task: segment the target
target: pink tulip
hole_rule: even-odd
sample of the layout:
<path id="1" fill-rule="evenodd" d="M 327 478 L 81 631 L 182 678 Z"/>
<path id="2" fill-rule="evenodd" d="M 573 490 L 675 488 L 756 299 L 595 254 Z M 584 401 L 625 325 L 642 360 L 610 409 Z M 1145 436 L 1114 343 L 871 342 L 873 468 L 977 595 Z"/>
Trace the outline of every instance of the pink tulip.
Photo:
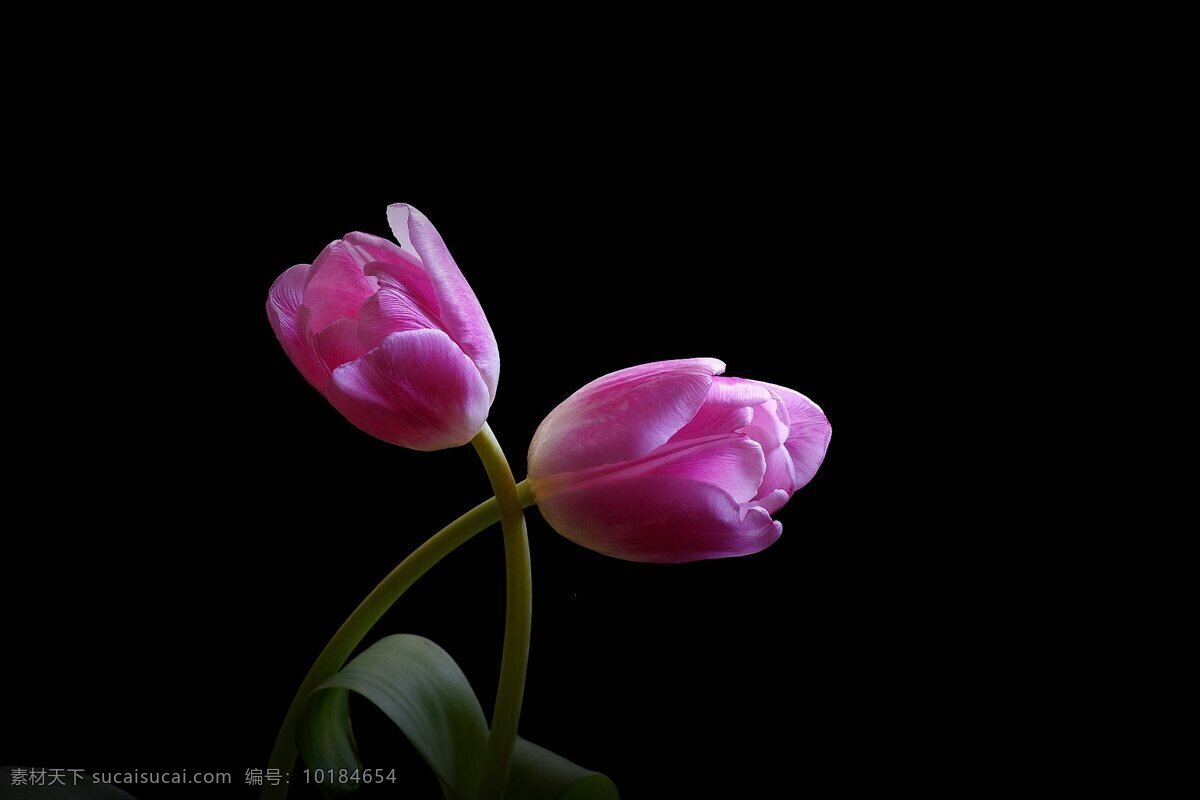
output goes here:
<path id="1" fill-rule="evenodd" d="M 483 427 L 496 391 L 499 369 L 498 347 L 482 308 L 432 223 L 417 208 L 397 203 L 388 207 L 388 222 L 400 245 L 365 233 L 353 232 L 327 246 L 311 265 L 296 265 L 282 274 L 271 287 L 266 308 L 272 326 L 282 346 L 302 375 L 352 423 L 367 433 L 389 443 L 426 451 L 467 444 Z"/>
<path id="2" fill-rule="evenodd" d="M 703 358 L 652 363 L 615 372 L 586 385 L 553 410 L 536 431 L 529 452 L 529 477 L 540 511 L 554 529 L 574 542 L 607 555 L 635 561 L 671 563 L 750 554 L 766 548 L 779 537 L 783 525 L 771 518 L 797 490 L 810 481 L 823 461 L 832 429 L 818 405 L 791 389 L 757 381 L 715 376 L 725 371 L 722 361 Z"/>

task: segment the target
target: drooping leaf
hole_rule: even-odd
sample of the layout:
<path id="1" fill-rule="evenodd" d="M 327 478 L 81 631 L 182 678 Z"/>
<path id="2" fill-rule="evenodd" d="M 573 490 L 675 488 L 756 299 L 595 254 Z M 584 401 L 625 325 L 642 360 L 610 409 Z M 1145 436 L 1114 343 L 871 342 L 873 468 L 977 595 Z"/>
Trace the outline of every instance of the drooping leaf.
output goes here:
<path id="1" fill-rule="evenodd" d="M 476 792 L 486 750 L 487 728 L 483 711 L 464 674 L 450 656 L 434 642 L 416 635 L 393 635 L 372 645 L 314 693 L 296 731 L 299 749 L 311 769 L 357 769 L 359 763 L 350 728 L 348 694 L 352 690 L 374 703 L 399 727 L 436 774 L 449 800 L 470 800 Z M 599 773 L 587 770 L 537 745 L 517 739 L 506 800 L 618 800 L 618 791 L 612 781 Z M 357 785 L 326 784 L 322 787 L 332 796 L 356 790 Z"/>
<path id="2" fill-rule="evenodd" d="M 69 771 L 62 778 L 64 784 L 45 785 L 52 779 L 45 776 L 50 770 L 36 770 L 44 774 L 38 779 L 44 782 L 39 785 L 29 785 L 31 769 L 27 768 L 3 766 L 0 770 L 0 800 L 85 800 L 134 800 L 131 795 L 111 785 L 96 783 L 83 774 L 78 774 L 78 779 Z"/>
<path id="3" fill-rule="evenodd" d="M 451 797 L 466 800 L 472 796 L 480 775 L 487 738 L 487 727 L 481 707 L 464 674 L 450 656 L 434 642 L 416 635 L 395 635 L 384 638 L 360 654 L 316 692 L 298 729 L 298 746 L 310 768 L 354 769 L 358 763 L 350 736 L 347 690 L 360 694 L 377 706 L 399 727 L 439 778 Z M 331 785 L 325 788 L 347 792 L 357 787 Z"/>
<path id="4" fill-rule="evenodd" d="M 616 786 L 609 778 L 601 774 L 581 767 L 535 744 L 519 738 L 516 743 L 506 796 L 510 800 L 616 800 L 619 796 Z"/>
<path id="5" fill-rule="evenodd" d="M 352 774 L 362 766 L 358 757 L 349 717 L 349 693 L 347 689 L 333 688 L 314 693 L 310 698 L 296 730 L 298 748 L 311 768 L 329 770 L 338 775 L 342 769 Z M 320 784 L 324 793 L 331 796 L 338 796 L 360 788 L 357 782 L 329 782 Z"/>

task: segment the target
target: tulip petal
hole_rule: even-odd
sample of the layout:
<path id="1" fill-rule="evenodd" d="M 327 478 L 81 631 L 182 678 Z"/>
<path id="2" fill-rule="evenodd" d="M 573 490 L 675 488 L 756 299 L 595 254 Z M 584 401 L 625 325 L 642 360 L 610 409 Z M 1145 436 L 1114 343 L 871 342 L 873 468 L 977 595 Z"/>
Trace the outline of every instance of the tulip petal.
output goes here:
<path id="1" fill-rule="evenodd" d="M 269 310 L 273 307 L 277 314 L 287 321 L 288 326 L 293 326 L 299 308 L 303 303 L 304 286 L 306 282 L 310 266 L 306 264 L 300 264 L 285 270 L 273 283 L 268 292 Z M 294 328 L 288 327 L 288 332 L 294 334 Z"/>
<path id="2" fill-rule="evenodd" d="M 675 475 L 715 486 L 725 491 L 738 503 L 744 503 L 757 495 L 766 467 L 763 451 L 756 441 L 741 435 L 727 435 L 692 443 L 688 448 L 651 457 L 649 475 Z M 655 452 L 668 451 L 671 445 L 667 445 Z"/>
<path id="3" fill-rule="evenodd" d="M 415 251 L 407 252 L 390 240 L 360 232 L 353 232 L 346 235 L 344 240 L 356 257 L 360 259 L 365 275 L 377 277 L 381 286 L 389 284 L 401 289 L 428 310 L 432 318 L 436 318 L 438 310 L 437 297 L 429 277 Z"/>
<path id="4" fill-rule="evenodd" d="M 363 264 L 351 247 L 342 240 L 336 240 L 326 247 L 314 262 L 310 270 L 304 292 L 304 303 L 311 311 L 311 325 L 314 332 L 319 332 L 341 318 L 357 319 L 363 302 L 376 290 L 377 280 L 364 274 Z"/>
<path id="5" fill-rule="evenodd" d="M 309 265 L 298 265 L 292 267 L 279 276 L 270 288 L 266 308 L 270 324 L 286 354 L 307 381 L 320 391 L 323 387 L 326 379 L 326 372 L 318 360 L 309 343 L 306 327 L 307 311 L 302 305 L 304 286 L 310 269 Z"/>
<path id="6" fill-rule="evenodd" d="M 690 420 L 701 406 L 712 382 L 713 375 L 724 370 L 724 364 L 716 359 L 698 358 L 651 363 L 614 372 L 584 386 L 551 412 L 537 429 L 530 446 L 528 463 L 530 477 L 535 479 L 641 458 L 664 444 Z"/>
<path id="7" fill-rule="evenodd" d="M 753 407 L 770 401 L 773 396 L 766 387 L 756 381 L 719 376 L 715 377 L 703 404 L 691 421 L 672 437 L 671 442 L 729 433 L 750 424 L 753 417 Z"/>
<path id="8" fill-rule="evenodd" d="M 754 500 L 752 505 L 761 507 L 765 511 L 770 514 L 774 514 L 784 506 L 791 497 L 791 493 L 782 489 L 775 489 L 769 493 L 764 497 Z"/>
<path id="9" fill-rule="evenodd" d="M 789 435 L 788 412 L 782 401 L 773 396 L 770 400 L 753 408 L 752 423 L 738 430 L 752 438 L 762 446 L 767 463 L 761 487 L 755 499 L 760 501 L 772 496 L 776 490 L 782 490 L 790 494 L 794 489 L 795 474 L 792 459 L 784 444 Z M 779 507 L 767 510 L 773 511 Z"/>
<path id="10" fill-rule="evenodd" d="M 752 408 L 747 406 L 731 406 L 711 405 L 706 402 L 697 412 L 693 418 L 670 439 L 671 443 L 691 440 L 729 433 L 750 424 L 753 414 Z"/>
<path id="11" fill-rule="evenodd" d="M 356 231 L 346 234 L 343 240 L 362 265 L 377 262 L 387 265 L 404 265 L 412 267 L 422 274 L 420 259 L 414 251 L 405 251 L 402 247 L 387 239 L 370 234 Z"/>
<path id="12" fill-rule="evenodd" d="M 540 500 L 560 491 L 572 491 L 601 483 L 621 482 L 646 475 L 675 475 L 719 487 L 740 503 L 748 502 L 758 494 L 766 467 L 763 451 L 759 444 L 745 435 L 727 433 L 702 439 L 668 443 L 638 460 L 567 473 L 558 473 L 545 479 L 533 481 L 535 495 Z"/>
<path id="13" fill-rule="evenodd" d="M 777 511 L 782 504 L 773 507 L 768 507 L 767 500 L 775 496 L 774 492 L 782 490 L 790 497 L 791 493 L 795 491 L 795 470 L 793 460 L 787 448 L 781 444 L 770 448 L 763 444 L 765 463 L 764 476 L 759 490 L 754 499 L 756 504 L 762 505 L 771 512 Z"/>
<path id="14" fill-rule="evenodd" d="M 439 328 L 429 309 L 423 307 L 422 303 L 389 277 L 382 277 L 381 288 L 364 303 L 358 322 L 358 333 L 361 343 L 368 348 L 376 346 L 389 334 L 409 330 Z"/>
<path id="15" fill-rule="evenodd" d="M 782 401 L 772 398 L 767 402 L 753 408 L 752 422 L 740 431 L 750 436 L 763 445 L 764 449 L 770 449 L 782 446 L 789 436 L 789 414 Z"/>
<path id="16" fill-rule="evenodd" d="M 464 444 L 477 434 L 486 419 L 490 404 L 490 395 L 475 365 L 442 330 L 422 329 L 389 334 L 377 347 L 360 358 L 334 369 L 328 398 L 351 422 L 370 435 L 391 443 L 419 450 L 435 450 Z"/>
<path id="17" fill-rule="evenodd" d="M 360 342 L 358 330 L 360 323 L 350 319 L 341 319 L 314 335 L 314 350 L 323 364 L 327 373 L 345 363 L 355 360 L 371 349 Z"/>
<path id="18" fill-rule="evenodd" d="M 831 439 L 831 427 L 821 408 L 807 397 L 789 388 L 771 384 L 764 384 L 782 399 L 788 411 L 789 421 L 789 434 L 785 445 L 794 463 L 795 475 L 793 492 L 807 484 L 815 475 L 823 460 Z"/>
<path id="19" fill-rule="evenodd" d="M 713 383 L 705 400 L 705 405 L 727 406 L 757 406 L 769 401 L 774 398 L 769 388 L 758 381 L 722 376 L 718 376 L 713 379 Z"/>
<path id="20" fill-rule="evenodd" d="M 675 563 L 750 554 L 766 548 L 778 538 L 783 527 L 759 507 L 742 508 L 731 496 L 713 486 L 673 475 L 649 475 L 626 481 L 601 484 L 572 491 L 565 491 L 537 501 L 540 509 L 551 526 L 563 536 L 585 547 L 613 557 L 642 562 Z"/>
<path id="21" fill-rule="evenodd" d="M 489 394 L 494 399 L 499 373 L 499 356 L 495 338 L 478 299 L 456 264 L 438 231 L 424 215 L 413 207 L 403 203 L 389 206 L 387 213 L 390 226 L 402 249 L 417 255 L 432 284 L 438 303 L 440 321 L 452 339 L 476 365 L 487 386 Z"/>

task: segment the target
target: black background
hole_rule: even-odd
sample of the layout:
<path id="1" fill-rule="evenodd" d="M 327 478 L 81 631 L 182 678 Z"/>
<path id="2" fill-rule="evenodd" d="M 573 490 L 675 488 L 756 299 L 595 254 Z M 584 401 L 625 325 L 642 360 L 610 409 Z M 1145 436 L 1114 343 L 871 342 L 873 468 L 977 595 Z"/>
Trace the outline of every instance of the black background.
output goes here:
<path id="1" fill-rule="evenodd" d="M 607 559 L 563 540 L 529 509 L 536 609 L 522 735 L 614 778 L 625 797 L 770 796 L 813 777 L 853 784 L 876 771 L 863 755 L 899 725 L 889 706 L 912 702 L 903 684 L 919 587 L 897 578 L 892 525 L 906 508 L 882 489 L 904 465 L 888 397 L 897 393 L 893 288 L 913 275 L 888 263 L 905 234 L 892 158 L 845 131 L 831 129 L 801 149 L 787 129 L 742 145 L 736 157 L 700 162 L 673 152 L 671 140 L 641 147 L 635 164 L 609 154 L 463 153 L 433 158 L 401 149 L 330 157 L 273 154 L 269 140 L 239 150 L 236 164 L 204 153 L 179 152 L 118 199 L 106 195 L 121 171 L 92 171 L 58 219 L 100 256 L 55 254 L 72 279 L 60 294 L 48 381 L 24 398 L 52 427 L 13 486 L 31 517 L 8 543 L 3 588 L 7 643 L 0 676 L 8 694 L 0 730 L 0 762 L 103 771 L 229 770 L 239 797 L 246 768 L 262 768 L 291 695 L 325 640 L 381 576 L 430 534 L 491 493 L 470 447 L 428 454 L 387 446 L 355 430 L 300 378 L 275 341 L 262 307 L 275 275 L 351 229 L 386 235 L 385 205 L 410 201 L 433 219 L 484 306 L 501 348 L 501 381 L 490 421 L 520 478 L 529 439 L 544 415 L 586 381 L 622 367 L 665 358 L 716 356 L 731 374 L 786 384 L 810 396 L 825 409 L 835 433 L 822 471 L 782 510 L 783 537 L 766 552 L 743 558 L 668 567 Z M 502 637 L 503 567 L 499 529 L 478 537 L 436 568 L 400 601 L 372 637 L 409 631 L 432 637 L 458 660 L 490 714 Z M 367 767 L 398 765 L 414 796 L 436 796 L 437 787 L 398 735 L 364 706 L 354 713 Z M 133 788 L 139 798 L 182 796 L 184 789 Z"/>

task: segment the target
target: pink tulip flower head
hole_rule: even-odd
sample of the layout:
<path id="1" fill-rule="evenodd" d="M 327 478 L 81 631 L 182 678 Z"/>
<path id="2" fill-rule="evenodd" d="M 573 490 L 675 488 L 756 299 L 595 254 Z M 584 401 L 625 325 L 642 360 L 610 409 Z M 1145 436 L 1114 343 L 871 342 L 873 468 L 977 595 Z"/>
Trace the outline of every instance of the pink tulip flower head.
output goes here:
<path id="1" fill-rule="evenodd" d="M 724 363 L 706 358 L 653 363 L 611 373 L 583 387 L 550 413 L 536 431 L 529 452 L 529 477 L 540 511 L 554 529 L 576 543 L 608 555 L 635 561 L 671 563 L 750 554 L 766 548 L 779 537 L 783 526 L 772 517 L 796 491 L 811 480 L 825 457 L 832 429 L 818 405 L 792 389 L 757 381 L 722 377 Z"/>
<path id="2" fill-rule="evenodd" d="M 271 287 L 266 308 L 270 322 L 284 350 L 303 376 L 352 423 L 367 433 L 392 444 L 429 451 L 466 444 L 482 429 L 495 395 L 499 371 L 498 347 L 482 308 L 433 224 L 418 210 L 404 203 L 388 206 L 387 217 L 398 244 L 366 233 L 351 233 L 327 246 L 311 265 L 296 265 L 282 274 Z"/>

